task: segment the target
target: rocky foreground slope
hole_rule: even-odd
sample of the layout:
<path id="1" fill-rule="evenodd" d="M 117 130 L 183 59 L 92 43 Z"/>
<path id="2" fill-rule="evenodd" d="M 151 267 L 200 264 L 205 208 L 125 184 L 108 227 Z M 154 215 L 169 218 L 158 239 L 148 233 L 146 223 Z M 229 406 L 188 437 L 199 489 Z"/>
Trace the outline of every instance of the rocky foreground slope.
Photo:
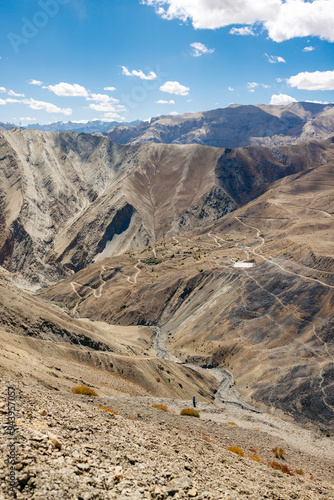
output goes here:
<path id="1" fill-rule="evenodd" d="M 119 144 L 140 144 L 152 142 L 157 143 L 180 144 L 200 144 L 210 146 L 228 148 L 235 148 L 252 145 L 273 146 L 281 146 L 289 144 L 294 144 L 314 139 L 321 140 L 331 136 L 334 128 L 334 104 L 325 105 L 305 102 L 298 102 L 283 106 L 265 105 L 242 105 L 232 104 L 227 108 L 195 113 L 189 113 L 178 116 L 162 116 L 153 118 L 148 122 L 142 122 L 134 126 L 116 125 L 102 135 Z"/>
<path id="2" fill-rule="evenodd" d="M 334 498 L 334 470 L 333 439 L 268 416 L 255 416 L 223 405 L 219 407 L 202 403 L 198 406 L 202 418 L 180 416 L 180 409 L 191 401 L 144 398 L 109 398 L 105 396 L 94 398 L 52 392 L 40 387 L 11 379 L 1 374 L 1 398 L 0 409 L 1 423 L 5 422 L 7 411 L 7 386 L 15 389 L 16 429 L 14 436 L 17 465 L 15 475 L 17 483 L 16 499 L 57 500 L 61 498 L 72 500 L 104 499 L 159 500 L 170 498 L 178 499 L 219 500 L 261 499 L 282 500 L 328 500 Z M 5 460 L 9 452 L 9 436 L 2 432 L 0 436 L 0 498 L 6 500 L 12 497 L 8 482 L 8 468 Z M 160 402 L 167 404 L 174 413 L 168 413 L 151 407 Z M 276 459 L 272 450 L 281 447 L 285 458 Z M 272 468 L 273 462 L 286 469 L 287 474 Z M 237 446 L 244 457 L 227 450 Z"/>

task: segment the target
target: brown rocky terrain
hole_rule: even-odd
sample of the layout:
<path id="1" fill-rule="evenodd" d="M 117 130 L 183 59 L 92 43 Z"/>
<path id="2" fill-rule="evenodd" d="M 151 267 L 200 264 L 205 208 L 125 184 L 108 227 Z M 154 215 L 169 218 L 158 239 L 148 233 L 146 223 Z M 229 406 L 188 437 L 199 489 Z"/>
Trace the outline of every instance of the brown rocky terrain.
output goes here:
<path id="1" fill-rule="evenodd" d="M 333 134 L 334 118 L 334 109 L 333 104 L 324 105 L 320 104 L 303 102 L 298 102 L 283 106 L 265 105 L 242 105 L 232 104 L 227 108 L 195 113 L 189 113 L 178 116 L 163 116 L 152 118 L 150 122 L 142 122 L 133 126 L 116 125 L 102 135 L 119 144 L 140 144 L 152 142 L 174 144 L 200 144 L 210 146 L 226 148 L 234 148 L 253 145 L 272 146 L 281 146 L 289 144 L 294 144 L 314 139 L 320 140 L 328 138 Z"/>
<path id="2" fill-rule="evenodd" d="M 70 132 L 52 133 L 14 129 L 0 134 L 0 265 L 16 274 L 16 284 L 33 289 L 53 283 L 93 262 L 130 249 L 144 246 L 213 221 L 251 200 L 266 190 L 277 179 L 321 165 L 331 158 L 333 145 L 331 140 L 280 148 L 266 148 L 254 147 L 232 150 L 190 145 L 181 146 L 158 144 L 148 144 L 140 146 L 122 146 L 111 143 L 108 139 Z"/>
<path id="3" fill-rule="evenodd" d="M 313 422 L 324 428 L 334 428 L 333 334 L 334 274 L 333 247 L 333 161 L 320 167 L 279 180 L 262 196 L 208 226 L 127 254 L 96 263 L 43 292 L 42 296 L 65 306 L 76 315 L 123 325 L 152 325 L 160 327 L 171 351 L 179 359 L 205 366 L 223 366 L 233 371 L 238 389 L 246 400 L 264 408 L 279 408 L 303 422 Z M 103 286 L 102 297 L 96 298 L 94 289 Z M 238 267 L 243 262 L 252 267 Z"/>
<path id="4" fill-rule="evenodd" d="M 191 401 L 171 400 L 142 397 L 109 397 L 102 394 L 96 398 L 54 392 L 33 384 L 15 380 L 2 375 L 0 412 L 1 420 L 5 425 L 7 412 L 7 386 L 15 389 L 15 415 L 16 431 L 13 436 L 16 456 L 16 498 L 54 500 L 61 498 L 82 500 L 95 499 L 183 499 L 187 498 L 219 500 L 261 499 L 284 500 L 328 500 L 334 498 L 333 474 L 334 470 L 333 439 L 301 428 L 296 425 L 265 415 L 258 416 L 224 405 L 199 404 L 200 418 L 180 416 L 180 410 Z M 8 454 L 9 435 L 1 432 L 0 443 L 0 499 L 13 498 L 8 486 L 6 458 Z M 173 414 L 153 408 L 152 404 L 166 403 Z M 274 461 L 290 472 L 284 473 L 267 465 Z M 278 447 L 282 449 L 284 458 L 276 459 L 272 450 Z M 244 456 L 227 450 L 237 446 Z"/>
<path id="5" fill-rule="evenodd" d="M 17 498 L 209 498 L 333 499 L 334 357 L 333 318 L 334 292 L 334 139 L 281 147 L 212 148 L 207 146 L 151 144 L 123 146 L 112 143 L 106 138 L 81 134 L 11 130 L 0 134 L 0 373 L 2 380 L 0 415 L 6 417 L 6 387 L 15 386 L 17 399 Z M 9 498 L 8 471 L 3 460 L 8 450 L 8 435 L 1 434 L 0 498 Z M 285 459 L 278 459 L 294 476 L 269 468 L 275 446 L 285 450 Z M 100 396 L 95 399 L 70 394 L 74 385 L 90 385 Z M 179 416 L 180 409 L 189 406 L 195 394 L 202 419 Z M 228 446 L 243 448 L 246 458 L 227 451 Z M 157 403 L 167 405 L 172 412 L 163 412 L 151 407 Z M 118 415 L 97 406 L 117 411 Z"/>

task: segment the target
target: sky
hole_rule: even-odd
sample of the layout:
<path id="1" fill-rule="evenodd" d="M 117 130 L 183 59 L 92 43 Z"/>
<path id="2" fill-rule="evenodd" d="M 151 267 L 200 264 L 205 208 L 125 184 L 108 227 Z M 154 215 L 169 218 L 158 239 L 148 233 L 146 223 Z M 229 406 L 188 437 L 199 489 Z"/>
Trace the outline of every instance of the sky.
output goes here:
<path id="1" fill-rule="evenodd" d="M 233 103 L 242 104 L 286 104 L 297 101 L 311 101 L 330 103 L 334 102 L 334 0 L 7 0 L 0 3 L 0 121 L 17 124 L 97 120 L 125 122 L 136 120 L 146 120 L 159 115 L 174 115 L 226 107 Z"/>

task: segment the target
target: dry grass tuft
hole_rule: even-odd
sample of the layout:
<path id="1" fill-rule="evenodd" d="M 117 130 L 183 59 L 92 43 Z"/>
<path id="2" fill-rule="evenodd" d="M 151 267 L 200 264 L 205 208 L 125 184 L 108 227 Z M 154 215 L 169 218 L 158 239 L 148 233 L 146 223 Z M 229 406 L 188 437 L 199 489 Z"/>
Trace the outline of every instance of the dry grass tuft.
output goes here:
<path id="1" fill-rule="evenodd" d="M 107 407 L 102 406 L 98 406 L 99 409 L 106 411 L 115 415 L 120 415 L 117 412 Z"/>
<path id="2" fill-rule="evenodd" d="M 170 411 L 167 406 L 166 406 L 162 404 L 156 404 L 151 406 L 153 407 L 151 408 L 155 408 L 161 410 L 161 411 L 170 412 Z"/>
<path id="3" fill-rule="evenodd" d="M 276 447 L 272 449 L 273 452 L 276 458 L 285 460 L 285 453 L 284 449 Z"/>
<path id="4" fill-rule="evenodd" d="M 77 386 L 73 388 L 72 393 L 77 394 L 92 396 L 98 396 L 98 394 L 92 389 L 86 386 Z"/>
<path id="5" fill-rule="evenodd" d="M 252 458 L 251 459 L 260 463 L 263 463 L 263 460 L 259 457 L 256 455 L 252 455 L 248 458 Z"/>
<path id="6" fill-rule="evenodd" d="M 237 426 L 237 424 L 235 422 L 229 421 L 228 424 L 231 425 Z"/>
<path id="7" fill-rule="evenodd" d="M 257 449 L 254 447 L 250 447 L 248 448 L 250 452 L 252 452 L 255 456 L 258 452 L 258 449 Z"/>
<path id="8" fill-rule="evenodd" d="M 207 442 L 211 442 L 213 440 L 207 436 L 203 436 L 202 439 Z"/>
<path id="9" fill-rule="evenodd" d="M 198 411 L 191 408 L 181 409 L 180 415 L 185 416 L 190 416 L 198 418 L 200 418 L 200 415 Z"/>
<path id="10" fill-rule="evenodd" d="M 239 455 L 243 457 L 245 456 L 245 455 L 242 449 L 237 446 L 230 446 L 232 447 L 228 447 L 227 450 L 234 453 Z"/>
<path id="11" fill-rule="evenodd" d="M 280 463 L 274 461 L 270 463 L 269 462 L 269 466 L 284 473 L 291 475 L 289 476 L 294 476 L 294 475 L 290 470 L 287 465 L 284 465 Z"/>
<path id="12" fill-rule="evenodd" d="M 304 475 L 305 474 L 303 470 L 304 469 L 297 469 L 295 470 L 296 474 L 300 475 Z"/>

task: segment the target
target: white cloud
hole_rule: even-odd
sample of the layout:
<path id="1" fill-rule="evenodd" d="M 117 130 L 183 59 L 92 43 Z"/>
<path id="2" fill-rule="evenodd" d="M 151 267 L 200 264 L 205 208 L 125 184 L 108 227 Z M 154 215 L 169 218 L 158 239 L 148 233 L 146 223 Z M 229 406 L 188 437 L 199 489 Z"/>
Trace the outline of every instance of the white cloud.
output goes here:
<path id="1" fill-rule="evenodd" d="M 263 54 L 267 57 L 269 63 L 275 64 L 276 63 L 286 63 L 285 59 L 283 57 L 279 56 L 274 56 L 270 55 L 270 57 L 267 53 Z"/>
<path id="2" fill-rule="evenodd" d="M 285 105 L 289 104 L 293 102 L 297 102 L 298 101 L 294 98 L 288 95 L 284 94 L 276 94 L 272 95 L 270 103 L 272 105 Z"/>
<path id="3" fill-rule="evenodd" d="M 228 89 L 230 92 L 233 92 L 235 89 L 229 86 Z"/>
<path id="4" fill-rule="evenodd" d="M 104 87 L 104 90 L 107 91 L 115 91 L 118 90 L 114 87 Z"/>
<path id="5" fill-rule="evenodd" d="M 322 104 L 329 104 L 328 101 L 324 101 L 312 100 L 306 100 L 305 102 L 313 103 Z"/>
<path id="6" fill-rule="evenodd" d="M 119 101 L 118 99 L 108 96 L 110 95 L 104 94 L 97 94 L 93 93 L 88 97 L 87 96 L 86 100 L 100 102 L 111 102 L 118 103 Z"/>
<path id="7" fill-rule="evenodd" d="M 5 99 L 0 99 L 0 105 L 6 105 L 8 103 L 16 103 L 23 102 L 17 99 L 7 98 Z"/>
<path id="8" fill-rule="evenodd" d="M 84 97 L 88 97 L 88 91 L 82 86 L 78 84 L 71 84 L 63 82 L 61 82 L 55 85 L 50 85 L 42 88 L 45 88 L 53 92 L 58 96 Z"/>
<path id="9" fill-rule="evenodd" d="M 208 54 L 213 53 L 215 49 L 210 49 L 203 44 L 199 42 L 195 42 L 190 44 L 190 45 L 193 49 L 193 51 L 192 55 L 196 57 L 198 57 L 204 54 Z"/>
<path id="10" fill-rule="evenodd" d="M 125 111 L 125 107 L 122 105 L 114 105 L 109 102 L 101 102 L 98 104 L 91 104 L 90 103 L 89 108 L 95 110 L 95 111 L 99 111 L 107 113 L 112 113 Z"/>
<path id="11" fill-rule="evenodd" d="M 244 27 L 238 28 L 234 27 L 231 29 L 229 33 L 232 35 L 246 36 L 250 35 L 252 36 L 256 36 L 256 33 L 254 32 L 252 27 L 246 26 Z"/>
<path id="12" fill-rule="evenodd" d="M 179 113 L 175 111 L 173 111 L 169 113 L 171 114 L 169 115 L 175 116 L 179 115 Z"/>
<path id="13" fill-rule="evenodd" d="M 35 122 L 37 121 L 36 118 L 26 117 L 21 117 L 20 116 L 19 121 L 23 122 L 21 121 L 31 122 Z"/>
<path id="14" fill-rule="evenodd" d="M 0 87 L 0 93 L 4 93 L 7 92 L 6 88 L 4 87 Z"/>
<path id="15" fill-rule="evenodd" d="M 254 93 L 254 89 L 258 87 L 260 85 L 256 82 L 248 82 L 247 84 L 247 88 L 249 91 L 253 91 Z"/>
<path id="16" fill-rule="evenodd" d="M 157 78 L 157 75 L 152 71 L 148 74 L 146 76 L 142 70 L 135 70 L 129 71 L 128 67 L 122 66 L 122 74 L 126 76 L 136 76 L 144 80 L 153 80 Z"/>
<path id="17" fill-rule="evenodd" d="M 184 22 L 190 19 L 195 29 L 216 29 L 235 24 L 253 25 L 260 22 L 268 32 L 270 38 L 278 43 L 296 37 L 316 36 L 334 42 L 334 17 L 333 0 L 235 0 L 224 1 L 220 0 L 141 0 L 142 4 L 154 6 L 157 14 L 166 19 L 179 19 Z M 240 33 L 234 32 L 234 34 L 244 34 Z"/>
<path id="18" fill-rule="evenodd" d="M 169 104 L 174 105 L 175 103 L 175 101 L 173 100 L 159 100 L 155 102 L 158 104 Z"/>
<path id="19" fill-rule="evenodd" d="M 28 81 L 29 84 L 34 85 L 40 86 L 44 83 L 43 82 L 38 80 L 33 79 Z"/>
<path id="20" fill-rule="evenodd" d="M 316 36 L 322 39 L 328 40 L 334 42 L 334 32 L 333 28 L 334 20 L 333 0 L 313 0 L 312 2 L 301 0 L 286 0 L 286 2 L 281 4 L 278 14 L 275 18 L 269 19 L 263 24 L 268 31 L 270 38 L 277 42 L 281 42 L 292 38 L 299 37 Z"/>
<path id="21" fill-rule="evenodd" d="M 324 71 L 306 72 L 302 72 L 289 78 L 287 81 L 290 86 L 293 87 L 304 90 L 334 90 L 334 70 L 330 71 Z"/>
<path id="22" fill-rule="evenodd" d="M 72 113 L 72 109 L 70 108 L 60 108 L 53 104 L 48 102 L 40 101 L 31 98 L 29 99 L 23 99 L 21 102 L 25 104 L 30 108 L 36 110 L 43 110 L 49 113 L 61 113 L 65 115 L 71 115 Z"/>
<path id="23" fill-rule="evenodd" d="M 310 52 L 315 50 L 316 49 L 312 46 L 307 46 L 302 49 L 304 53 L 305 52 Z"/>
<path id="24" fill-rule="evenodd" d="M 9 90 L 8 93 L 9 96 L 18 97 L 25 97 L 25 95 L 23 93 L 19 94 L 21 93 L 16 93 L 12 90 Z"/>
<path id="25" fill-rule="evenodd" d="M 255 88 L 259 87 L 266 88 L 270 88 L 271 86 L 266 84 L 254 82 L 248 82 L 247 84 L 247 88 L 249 92 L 254 92 L 255 90 Z"/>
<path id="26" fill-rule="evenodd" d="M 189 93 L 190 88 L 184 86 L 179 83 L 180 82 L 174 81 L 167 81 L 167 82 L 163 84 L 160 88 L 160 92 L 161 91 L 173 94 L 184 96 L 188 95 Z"/>
<path id="27" fill-rule="evenodd" d="M 106 119 L 112 120 L 114 121 L 116 119 L 122 119 L 122 117 L 118 114 L 113 112 L 109 112 L 107 113 L 106 113 L 102 116 Z"/>

